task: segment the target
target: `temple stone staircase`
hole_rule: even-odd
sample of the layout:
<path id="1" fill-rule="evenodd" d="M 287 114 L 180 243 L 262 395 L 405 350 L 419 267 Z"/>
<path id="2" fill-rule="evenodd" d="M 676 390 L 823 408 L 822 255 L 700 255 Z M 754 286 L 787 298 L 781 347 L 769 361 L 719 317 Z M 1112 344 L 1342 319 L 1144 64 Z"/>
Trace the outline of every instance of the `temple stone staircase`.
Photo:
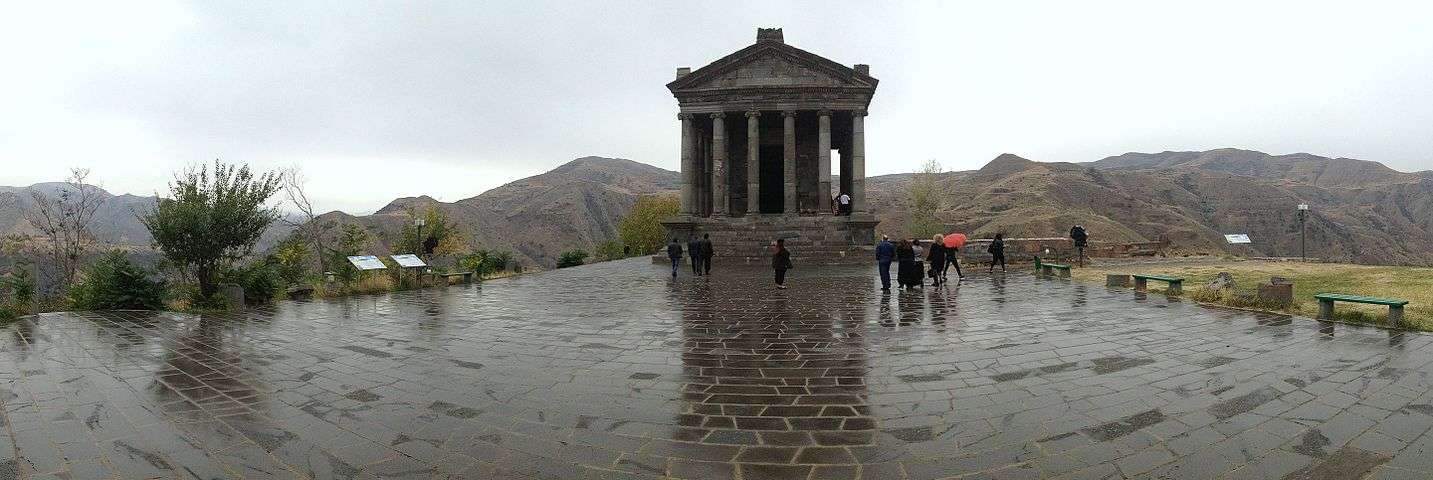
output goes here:
<path id="1" fill-rule="evenodd" d="M 778 238 L 784 238 L 787 248 L 791 253 L 794 264 L 846 264 L 874 262 L 874 228 L 877 222 L 871 217 L 859 215 L 835 216 L 757 215 L 727 218 L 680 218 L 666 223 L 668 239 L 674 236 L 686 247 L 687 239 L 709 234 L 715 254 L 714 264 L 738 264 L 769 265 L 771 257 L 771 245 Z M 654 262 L 666 263 L 665 251 L 654 256 Z"/>

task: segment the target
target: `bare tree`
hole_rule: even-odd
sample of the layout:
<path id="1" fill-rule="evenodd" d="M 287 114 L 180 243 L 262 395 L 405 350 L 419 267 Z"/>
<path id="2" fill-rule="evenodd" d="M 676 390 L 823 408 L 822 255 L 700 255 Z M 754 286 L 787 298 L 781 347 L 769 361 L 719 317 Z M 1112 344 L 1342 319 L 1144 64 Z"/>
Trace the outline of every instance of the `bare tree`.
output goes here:
<path id="1" fill-rule="evenodd" d="M 73 283 L 83 255 L 95 246 L 96 242 L 91 227 L 94 215 L 105 199 L 98 187 L 86 183 L 90 173 L 88 169 L 73 168 L 69 177 L 52 197 L 34 188 L 29 191 L 33 205 L 25 214 L 26 221 L 39 232 L 44 252 L 58 270 L 59 287 L 67 287 Z"/>
<path id="2" fill-rule="evenodd" d="M 331 225 L 322 225 L 317 219 L 318 215 L 312 201 L 306 192 L 306 180 L 298 167 L 290 167 L 282 172 L 283 188 L 287 200 L 298 212 L 298 218 L 294 219 L 288 216 L 284 216 L 284 222 L 295 228 L 294 232 L 307 243 L 319 262 L 321 271 L 329 271 L 329 259 L 331 252 L 327 246 L 325 236 Z"/>

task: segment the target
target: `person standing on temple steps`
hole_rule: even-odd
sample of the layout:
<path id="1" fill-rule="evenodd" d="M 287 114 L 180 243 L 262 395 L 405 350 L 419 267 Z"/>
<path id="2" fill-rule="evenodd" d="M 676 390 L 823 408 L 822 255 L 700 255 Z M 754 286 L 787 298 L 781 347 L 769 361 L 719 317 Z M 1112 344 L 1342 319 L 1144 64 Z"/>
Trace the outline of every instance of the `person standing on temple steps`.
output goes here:
<path id="1" fill-rule="evenodd" d="M 786 271 L 793 267 L 790 257 L 790 252 L 785 248 L 784 239 L 778 238 L 773 245 L 773 249 L 772 266 L 774 270 L 777 289 L 786 289 L 785 282 Z"/>
<path id="2" fill-rule="evenodd" d="M 703 259 L 703 274 L 708 275 L 710 274 L 714 252 L 712 248 L 712 242 L 710 241 L 709 234 L 703 234 L 703 239 L 699 242 L 699 246 Z"/>
<path id="3" fill-rule="evenodd" d="M 687 252 L 690 260 L 693 276 L 702 276 L 702 266 L 703 254 L 701 250 L 701 241 L 694 235 L 690 237 L 687 246 Z"/>
<path id="4" fill-rule="evenodd" d="M 989 272 L 993 273 L 994 266 L 998 262 L 1002 269 L 1002 273 L 1006 271 L 1005 253 L 1004 254 L 1005 246 L 1002 233 L 997 233 L 992 242 L 986 250 L 992 255 Z"/>
<path id="5" fill-rule="evenodd" d="M 680 265 L 682 254 L 682 248 L 676 237 L 672 237 L 667 247 L 667 253 L 671 262 L 671 274 L 673 279 L 676 279 Z"/>

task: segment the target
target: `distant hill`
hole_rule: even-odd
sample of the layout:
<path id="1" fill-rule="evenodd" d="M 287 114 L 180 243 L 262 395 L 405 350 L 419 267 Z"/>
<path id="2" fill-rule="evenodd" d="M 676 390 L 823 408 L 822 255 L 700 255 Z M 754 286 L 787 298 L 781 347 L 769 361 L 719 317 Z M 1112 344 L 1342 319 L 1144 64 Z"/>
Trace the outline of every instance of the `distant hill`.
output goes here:
<path id="1" fill-rule="evenodd" d="M 1304 154 L 1274 155 L 1245 150 L 1221 149 L 1202 152 L 1129 153 L 1087 163 L 1040 163 L 1011 154 L 1000 155 L 979 170 L 939 174 L 944 204 L 938 216 L 955 230 L 986 238 L 999 231 L 1014 236 L 1063 236 L 1075 222 L 1087 226 L 1095 241 L 1129 242 L 1167 239 L 1179 250 L 1195 252 L 1232 252 L 1222 234 L 1247 232 L 1255 243 L 1235 253 L 1274 256 L 1298 255 L 1297 203 L 1308 202 L 1314 211 L 1307 224 L 1309 256 L 1362 263 L 1433 265 L 1433 172 L 1402 173 L 1375 162 Z M 545 173 L 511 182 L 470 198 L 447 203 L 424 196 L 395 199 L 372 215 L 354 216 L 339 212 L 324 213 L 320 220 L 361 225 L 373 233 L 375 254 L 389 253 L 388 243 L 410 220 L 407 210 L 435 204 L 466 230 L 473 246 L 512 251 L 524 265 L 551 267 L 560 253 L 574 249 L 592 250 L 600 243 L 617 238 L 617 224 L 640 195 L 677 195 L 680 187 L 679 173 L 624 159 L 583 156 Z M 868 199 L 884 233 L 902 234 L 908 219 L 910 173 L 868 178 Z M 150 239 L 133 214 L 153 203 L 153 197 L 110 196 L 99 216 L 103 240 L 117 244 L 148 245 Z M 0 208 L 0 232 L 22 232 L 28 228 L 16 208 Z M 29 200 L 23 188 L 0 187 L 0 206 L 7 195 L 16 197 L 23 207 Z M 266 237 L 266 245 L 288 231 L 278 227 Z M 53 188 L 48 183 L 29 188 Z"/>
<path id="2" fill-rule="evenodd" d="M 146 250 L 151 248 L 152 238 L 139 219 L 140 214 L 153 208 L 157 200 L 155 196 L 114 195 L 99 187 L 86 186 L 98 190 L 102 200 L 94 215 L 92 229 L 101 248 L 121 248 L 131 250 Z M 23 187 L 0 186 L 0 235 L 34 235 L 39 234 L 24 217 L 24 212 L 31 210 L 35 204 L 29 191 L 37 191 L 52 198 L 68 185 L 57 182 L 46 182 Z M 263 249 L 274 244 L 291 230 L 284 222 L 276 222 L 260 239 L 259 248 Z"/>
<path id="3" fill-rule="evenodd" d="M 1403 173 L 1374 162 L 1299 154 L 1275 156 L 1247 150 L 1223 149 L 1204 152 L 1129 153 L 1083 164 L 1034 162 L 1009 154 L 999 156 L 980 170 L 942 174 L 940 184 L 947 193 L 940 217 L 955 228 L 984 238 L 998 232 L 1019 236 L 1062 236 L 1074 222 L 1087 226 L 1096 241 L 1155 241 L 1164 236 L 1180 249 L 1204 252 L 1230 252 L 1222 234 L 1249 233 L 1255 244 L 1236 253 L 1275 256 L 1298 255 L 1297 203 L 1310 203 L 1313 213 L 1307 224 L 1309 256 L 1362 263 L 1433 264 L 1433 172 Z M 901 232 L 908 217 L 907 189 L 911 174 L 868 179 L 868 196 L 885 230 Z"/>
<path id="4" fill-rule="evenodd" d="M 524 264 L 551 268 L 562 252 L 577 249 L 592 252 L 599 243 L 618 238 L 617 225 L 639 196 L 658 194 L 677 195 L 681 186 L 679 173 L 624 159 L 583 156 L 542 174 L 517 180 L 470 198 L 444 204 L 426 196 L 396 199 L 373 214 L 359 217 L 333 212 L 320 216 L 320 220 L 362 224 L 379 241 L 374 250 L 386 254 L 390 246 L 383 240 L 393 239 L 409 220 L 408 210 L 436 205 L 468 232 L 472 244 L 486 248 L 512 251 Z"/>

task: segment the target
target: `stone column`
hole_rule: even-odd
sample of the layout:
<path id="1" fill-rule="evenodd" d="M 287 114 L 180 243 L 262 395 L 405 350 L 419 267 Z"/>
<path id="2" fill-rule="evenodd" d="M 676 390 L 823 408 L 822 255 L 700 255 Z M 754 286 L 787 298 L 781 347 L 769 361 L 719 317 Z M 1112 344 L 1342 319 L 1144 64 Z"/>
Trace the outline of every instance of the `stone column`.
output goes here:
<path id="1" fill-rule="evenodd" d="M 760 147 L 760 138 L 759 111 L 746 111 L 747 123 L 747 207 L 746 211 L 747 215 L 755 215 L 760 213 L 759 189 L 760 177 L 760 163 L 759 159 Z"/>
<path id="2" fill-rule="evenodd" d="M 864 129 L 864 117 L 868 113 L 863 109 L 859 109 L 852 112 L 851 160 L 851 184 L 852 212 L 868 212 L 865 201 L 866 197 L 864 188 L 865 170 Z"/>
<path id="3" fill-rule="evenodd" d="M 681 206 L 681 214 L 687 216 L 693 215 L 696 211 L 695 204 L 696 196 L 695 187 L 699 169 L 695 161 L 694 151 L 695 149 L 692 123 L 693 115 L 688 113 L 679 113 L 678 117 L 681 123 L 681 166 L 682 178 L 680 202 Z"/>
<path id="4" fill-rule="evenodd" d="M 728 214 L 727 181 L 726 170 L 727 150 L 724 121 L 724 113 L 719 112 L 711 114 L 713 131 L 712 138 L 712 188 L 713 216 L 719 216 Z"/>
<path id="5" fill-rule="evenodd" d="M 787 214 L 797 214 L 797 189 L 796 166 L 796 111 L 787 110 L 782 112 L 783 120 L 783 181 L 784 187 L 783 212 Z"/>
<path id="6" fill-rule="evenodd" d="M 831 154 L 830 131 L 830 118 L 831 112 L 825 109 L 818 111 L 818 122 L 819 127 L 818 134 L 818 175 L 819 181 L 818 204 L 819 214 L 827 215 L 831 214 Z"/>

